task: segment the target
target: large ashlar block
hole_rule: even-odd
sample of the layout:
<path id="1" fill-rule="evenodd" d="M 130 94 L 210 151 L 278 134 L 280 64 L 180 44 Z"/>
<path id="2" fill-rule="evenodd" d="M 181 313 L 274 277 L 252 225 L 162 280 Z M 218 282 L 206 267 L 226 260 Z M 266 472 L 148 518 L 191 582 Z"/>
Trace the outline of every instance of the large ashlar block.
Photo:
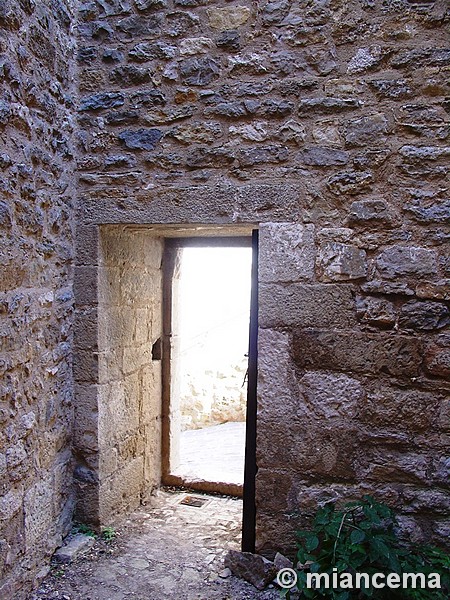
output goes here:
<path id="1" fill-rule="evenodd" d="M 100 308 L 99 315 L 99 332 L 98 337 L 99 349 L 109 351 L 125 346 L 132 346 L 134 343 L 134 332 L 136 325 L 136 313 L 134 308 L 129 306 L 110 306 L 107 311 Z"/>
<path id="2" fill-rule="evenodd" d="M 351 421 L 338 423 L 315 419 L 300 412 L 296 415 L 285 415 L 283 422 L 278 420 L 267 422 L 263 430 L 258 432 L 257 447 L 257 463 L 260 468 L 280 470 L 285 470 L 298 479 L 314 479 L 318 478 L 343 481 L 355 481 L 357 476 L 358 462 L 358 446 L 357 425 Z"/>
<path id="3" fill-rule="evenodd" d="M 276 284 L 270 284 L 262 283 L 259 288 L 259 325 L 264 328 L 287 327 L 329 327 L 348 328 L 356 323 L 356 309 L 351 287 L 344 284 L 306 284 L 294 283 L 287 286 Z"/>
<path id="4" fill-rule="evenodd" d="M 393 376 L 410 378 L 419 375 L 421 360 L 421 342 L 415 337 L 385 334 L 384 333 L 374 334 L 355 332 L 346 332 L 312 329 L 302 330 L 298 329 L 294 332 L 293 341 L 293 354 L 296 364 L 301 368 L 317 368 L 333 370 L 344 372 L 348 371 L 378 375 L 382 373 L 388 373 Z"/>
<path id="5" fill-rule="evenodd" d="M 304 398 L 306 407 L 310 412 L 318 417 L 324 418 L 328 420 L 344 418 L 350 421 L 355 418 L 358 413 L 360 405 L 365 395 L 363 386 L 358 380 L 344 374 L 336 373 L 329 373 L 321 371 L 309 371 L 298 381 Z"/>
<path id="6" fill-rule="evenodd" d="M 99 491 L 100 499 L 100 521 L 106 524 L 111 522 L 115 515 L 137 508 L 140 503 L 141 494 L 144 489 L 143 482 L 144 460 L 142 456 L 131 459 L 118 470 L 101 484 Z"/>
<path id="7" fill-rule="evenodd" d="M 378 385 L 369 391 L 366 397 L 361 403 L 359 409 L 359 420 L 371 428 L 378 427 L 404 432 L 416 432 L 425 431 L 439 420 L 440 397 L 431 393 L 418 390 L 407 390 L 385 385 Z"/>
<path id="8" fill-rule="evenodd" d="M 55 528 L 53 509 L 53 497 L 54 493 L 52 477 L 48 475 L 47 477 L 36 483 L 26 492 L 24 499 L 25 539 L 25 543 L 27 551 L 32 551 L 36 545 L 41 545 L 44 540 L 44 546 L 51 545 L 51 535 Z"/>
<path id="9" fill-rule="evenodd" d="M 94 305 L 97 303 L 98 293 L 98 268 L 95 266 L 77 266 L 75 270 L 74 281 L 74 293 L 76 300 L 77 306 L 90 305 Z"/>
<path id="10" fill-rule="evenodd" d="M 268 223 L 260 225 L 259 250 L 259 281 L 265 283 L 277 282 L 284 283 L 302 281 L 312 281 L 314 277 L 314 269 L 316 250 L 314 239 L 314 226 L 289 223 Z"/>
<path id="11" fill-rule="evenodd" d="M 78 348 L 83 349 L 92 349 L 94 352 L 97 348 L 98 342 L 98 315 L 97 308 L 87 308 L 79 308 L 76 313 L 74 326 L 75 336 L 75 343 Z"/>
<path id="12" fill-rule="evenodd" d="M 98 245 L 99 241 L 98 226 L 94 225 L 90 225 L 78 224 L 76 228 L 75 243 L 75 256 L 77 265 L 98 265 Z"/>
<path id="13" fill-rule="evenodd" d="M 258 422 L 264 427 L 266 418 L 272 418 L 278 415 L 282 417 L 287 414 L 295 414 L 298 394 L 298 387 L 295 375 L 295 366 L 291 357 L 291 338 L 289 334 L 268 329 L 260 329 L 258 335 Z"/>

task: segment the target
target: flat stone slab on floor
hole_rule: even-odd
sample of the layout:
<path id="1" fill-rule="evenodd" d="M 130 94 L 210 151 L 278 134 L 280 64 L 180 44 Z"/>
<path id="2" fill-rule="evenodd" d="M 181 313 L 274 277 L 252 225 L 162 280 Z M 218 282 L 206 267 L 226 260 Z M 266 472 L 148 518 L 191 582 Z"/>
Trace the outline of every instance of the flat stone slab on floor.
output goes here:
<path id="1" fill-rule="evenodd" d="M 69 537 L 65 540 L 65 544 L 54 553 L 53 560 L 58 563 L 70 563 L 83 554 L 90 550 L 95 542 L 95 538 L 79 533 Z"/>
<path id="2" fill-rule="evenodd" d="M 98 539 L 90 552 L 76 559 L 73 563 L 55 565 L 38 590 L 28 600 L 56 600 L 66 596 L 65 600 L 149 600 L 179 598 L 185 600 L 279 600 L 279 592 L 274 588 L 259 592 L 250 584 L 231 575 L 224 578 L 224 558 L 229 549 L 240 550 L 242 501 L 235 498 L 195 494 L 209 499 L 201 508 L 180 504 L 186 494 L 182 492 L 159 491 L 149 504 L 130 515 L 128 519 L 117 525 L 118 537 L 110 544 Z"/>

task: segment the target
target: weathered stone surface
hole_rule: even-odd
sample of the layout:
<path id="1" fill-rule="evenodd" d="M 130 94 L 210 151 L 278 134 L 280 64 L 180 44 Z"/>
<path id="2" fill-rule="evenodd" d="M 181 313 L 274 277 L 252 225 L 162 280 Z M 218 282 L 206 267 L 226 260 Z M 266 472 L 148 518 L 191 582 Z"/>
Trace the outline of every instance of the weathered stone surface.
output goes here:
<path id="1" fill-rule="evenodd" d="M 355 195 L 365 190 L 370 189 L 373 181 L 373 176 L 371 172 L 365 171 L 351 171 L 339 173 L 329 178 L 327 184 L 330 190 L 336 195 L 346 194 Z"/>
<path id="2" fill-rule="evenodd" d="M 322 371 L 308 371 L 298 380 L 306 401 L 311 411 L 315 414 L 322 418 L 328 419 L 339 418 L 351 419 L 355 418 L 359 410 L 359 406 L 365 396 L 364 389 L 360 382 L 355 379 L 342 374 L 338 374 L 326 373 Z"/>
<path id="3" fill-rule="evenodd" d="M 358 279 L 366 276 L 367 272 L 367 263 L 366 252 L 354 246 L 337 242 L 328 242 L 320 245 L 317 263 L 324 280 L 332 281 Z"/>
<path id="4" fill-rule="evenodd" d="M 391 327 L 395 324 L 397 317 L 397 312 L 393 303 L 385 299 L 373 297 L 361 297 L 357 299 L 356 308 L 358 317 L 364 322 L 381 327 Z"/>
<path id="5" fill-rule="evenodd" d="M 219 123 L 213 122 L 193 122 L 189 125 L 177 125 L 167 134 L 186 144 L 197 143 L 210 143 L 222 136 L 222 129 Z"/>
<path id="6" fill-rule="evenodd" d="M 248 141 L 262 141 L 266 140 L 269 136 L 267 129 L 267 123 L 259 122 L 255 122 L 254 125 L 229 126 L 229 131 L 230 135 L 240 137 Z"/>
<path id="7" fill-rule="evenodd" d="M 342 165 L 347 164 L 349 160 L 349 156 L 347 152 L 332 148 L 316 147 L 311 147 L 302 151 L 299 155 L 300 160 L 303 164 L 313 166 L 321 166 Z"/>
<path id="8" fill-rule="evenodd" d="M 262 283 L 260 287 L 260 326 L 265 327 L 288 327 L 297 326 L 310 327 L 319 322 L 324 327 L 337 327 L 344 328 L 356 323 L 356 318 L 351 290 L 350 286 L 323 284 L 292 284 L 288 286 Z"/>
<path id="9" fill-rule="evenodd" d="M 365 200 L 355 201 L 351 204 L 348 216 L 348 221 L 350 225 L 360 225 L 369 227 L 373 227 L 378 224 L 389 227 L 393 226 L 397 220 L 393 214 L 392 211 L 387 202 L 382 199 L 373 198 L 363 199 Z"/>
<path id="10" fill-rule="evenodd" d="M 93 537 L 82 534 L 76 534 L 66 539 L 64 545 L 61 547 L 54 553 L 53 558 L 56 562 L 66 564 L 72 562 L 90 550 L 96 541 Z"/>
<path id="11" fill-rule="evenodd" d="M 404 206 L 404 210 L 419 222 L 428 223 L 446 223 L 450 222 L 450 200 L 421 197 L 412 199 L 412 201 Z"/>
<path id="12" fill-rule="evenodd" d="M 379 98 L 400 99 L 411 97 L 413 94 L 412 90 L 407 80 L 403 79 L 374 79 L 368 82 L 371 87 L 372 87 Z"/>
<path id="13" fill-rule="evenodd" d="M 119 84 L 123 87 L 128 87 L 145 84 L 150 82 L 152 78 L 152 73 L 149 69 L 136 67 L 137 66 L 132 65 L 123 66 L 117 67 L 110 72 L 109 79 L 112 83 Z"/>
<path id="14" fill-rule="evenodd" d="M 377 66 L 381 61 L 383 54 L 381 46 L 375 46 L 359 48 L 348 64 L 347 72 L 350 74 L 365 72 Z"/>
<path id="15" fill-rule="evenodd" d="M 248 552 L 241 552 L 230 549 L 224 560 L 224 564 L 236 575 L 248 581 L 258 589 L 263 591 L 276 576 L 278 569 L 272 562 L 266 560 L 262 557 Z"/>
<path id="16" fill-rule="evenodd" d="M 241 44 L 239 32 L 235 30 L 227 30 L 218 35 L 215 41 L 217 47 L 222 48 L 234 52 L 238 51 L 241 47 Z"/>
<path id="17" fill-rule="evenodd" d="M 118 135 L 119 140 L 129 149 L 142 150 L 153 150 L 156 146 L 163 135 L 162 131 L 155 129 L 139 129 L 137 130 L 125 130 Z"/>
<path id="18" fill-rule="evenodd" d="M 396 282 L 389 282 L 377 280 L 373 280 L 362 284 L 361 287 L 362 291 L 368 293 L 379 293 L 388 295 L 397 294 L 408 296 L 414 295 L 414 290 L 409 287 L 406 283 Z"/>
<path id="19" fill-rule="evenodd" d="M 132 108 L 151 107 L 157 105 L 162 105 L 166 104 L 166 98 L 164 94 L 159 90 L 149 89 L 151 90 L 142 90 L 138 92 L 134 93 L 130 96 L 130 104 Z"/>
<path id="20" fill-rule="evenodd" d="M 280 23 L 283 19 L 288 14 L 290 7 L 290 3 L 286 0 L 277 0 L 273 1 L 270 1 L 265 4 L 262 9 L 262 20 L 265 25 L 271 25 L 276 23 Z"/>
<path id="21" fill-rule="evenodd" d="M 149 10 L 165 8 L 167 5 L 167 0 L 134 0 L 134 3 L 139 11 L 145 12 Z"/>
<path id="22" fill-rule="evenodd" d="M 359 108 L 360 104 L 358 100 L 350 98 L 338 98 L 327 97 L 323 98 L 315 98 L 303 100 L 300 101 L 298 107 L 298 111 L 301 116 L 307 115 L 312 112 L 328 114 L 332 114 Z"/>
<path id="23" fill-rule="evenodd" d="M 376 261 L 376 265 L 378 270 L 382 276 L 388 279 L 394 279 L 398 277 L 412 276 L 421 278 L 425 276 L 434 275 L 437 271 L 437 259 L 435 251 L 413 246 L 400 246 L 396 245 L 384 250 L 381 252 Z"/>
<path id="24" fill-rule="evenodd" d="M 447 326 L 450 322 L 450 312 L 445 304 L 437 302 L 421 301 L 423 302 L 410 301 L 402 306 L 400 314 L 399 323 L 402 328 L 406 328 L 420 330 L 437 330 Z"/>
<path id="25" fill-rule="evenodd" d="M 353 372 L 374 375 L 385 372 L 398 377 L 410 377 L 418 375 L 420 366 L 420 344 L 415 338 L 384 333 L 374 334 L 354 333 L 347 333 L 310 329 L 298 330 L 294 332 L 293 349 L 294 358 L 299 367 L 308 369 L 315 368 L 327 369 L 345 372 L 349 370 Z"/>
<path id="26" fill-rule="evenodd" d="M 190 85 L 201 86 L 211 82 L 219 76 L 220 70 L 219 64 L 214 60 L 210 58 L 194 58 L 192 59 L 188 59 L 180 63 L 180 74 L 183 82 Z"/>
<path id="27" fill-rule="evenodd" d="M 448 378 L 450 375 L 450 334 L 441 334 L 427 344 L 425 352 L 425 368 L 427 372 L 434 376 Z"/>
<path id="28" fill-rule="evenodd" d="M 370 116 L 348 122 L 345 131 L 345 141 L 350 146 L 362 146 L 384 144 L 388 130 L 388 123 L 386 117 L 382 114 Z"/>
<path id="29" fill-rule="evenodd" d="M 207 13 L 210 27 L 211 27 L 220 31 L 233 30 L 247 22 L 250 16 L 250 9 L 245 6 L 229 6 L 231 7 L 217 8 L 211 8 L 207 10 Z"/>
<path id="30" fill-rule="evenodd" d="M 197 38 L 188 38 L 181 41 L 180 46 L 180 55 L 191 55 L 207 53 L 210 51 L 213 46 L 213 42 L 210 38 L 202 37 Z"/>
<path id="31" fill-rule="evenodd" d="M 435 282 L 423 282 L 419 283 L 416 287 L 416 293 L 417 297 L 426 299 L 441 300 L 450 300 L 450 279 L 445 279 Z"/>
<path id="32" fill-rule="evenodd" d="M 80 107 L 80 111 L 96 110 L 103 109 L 108 109 L 124 105 L 125 98 L 123 94 L 119 92 L 100 92 L 100 93 L 85 97 L 81 100 Z"/>
<path id="33" fill-rule="evenodd" d="M 264 283 L 279 282 L 290 282 L 303 280 L 310 281 L 314 280 L 314 267 L 316 250 L 314 242 L 314 227 L 310 225 L 303 226 L 287 223 L 261 224 L 260 233 L 260 263 L 259 280 Z"/>

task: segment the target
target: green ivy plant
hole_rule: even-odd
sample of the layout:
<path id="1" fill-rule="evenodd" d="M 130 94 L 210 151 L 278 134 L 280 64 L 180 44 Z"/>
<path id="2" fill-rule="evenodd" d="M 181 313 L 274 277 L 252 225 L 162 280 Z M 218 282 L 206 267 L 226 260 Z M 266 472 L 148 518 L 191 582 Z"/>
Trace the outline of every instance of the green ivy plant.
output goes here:
<path id="1" fill-rule="evenodd" d="M 108 527 L 102 527 L 101 531 L 101 535 L 102 539 L 109 543 L 113 541 L 116 538 L 117 534 L 116 530 L 112 527 L 110 526 L 106 526 Z"/>
<path id="2" fill-rule="evenodd" d="M 317 511 L 311 529 L 298 531 L 297 535 L 299 540 L 297 558 L 298 577 L 297 586 L 301 598 L 311 599 L 354 600 L 374 599 L 381 600 L 447 600 L 450 592 L 450 557 L 439 549 L 429 546 L 407 546 L 400 542 L 396 534 L 397 526 L 395 515 L 389 507 L 376 501 L 370 496 L 364 496 L 361 501 L 349 503 L 341 510 L 337 510 L 335 504 L 329 503 Z M 439 573 L 441 580 L 441 589 L 414 588 L 396 589 L 387 587 L 380 589 L 371 586 L 361 589 L 325 588 L 323 584 L 319 589 L 307 589 L 307 573 L 328 573 L 332 579 L 333 570 L 338 573 L 366 573 L 370 576 L 377 573 L 389 574 L 422 573 L 426 576 L 431 573 Z M 281 590 L 281 597 L 291 598 L 292 590 Z"/>
<path id="3" fill-rule="evenodd" d="M 85 535 L 89 537 L 96 538 L 97 534 L 93 531 L 91 527 L 83 523 L 74 522 L 72 529 L 72 533 L 75 534 L 80 533 Z"/>

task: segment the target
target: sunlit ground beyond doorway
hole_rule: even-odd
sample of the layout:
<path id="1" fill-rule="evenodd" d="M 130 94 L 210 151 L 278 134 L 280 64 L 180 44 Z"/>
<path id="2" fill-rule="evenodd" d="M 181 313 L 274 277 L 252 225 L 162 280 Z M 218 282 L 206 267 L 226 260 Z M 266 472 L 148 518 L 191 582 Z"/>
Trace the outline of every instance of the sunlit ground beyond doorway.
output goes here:
<path id="1" fill-rule="evenodd" d="M 173 324 L 174 363 L 175 381 L 172 386 L 172 400 L 179 408 L 179 417 L 171 423 L 171 436 L 179 435 L 179 461 L 171 466 L 171 473 L 188 483 L 202 481 L 243 485 L 247 386 L 246 378 L 249 329 L 251 278 L 251 248 L 233 247 L 185 247 L 181 251 L 177 284 L 173 291 L 173 313 L 176 317 Z"/>

